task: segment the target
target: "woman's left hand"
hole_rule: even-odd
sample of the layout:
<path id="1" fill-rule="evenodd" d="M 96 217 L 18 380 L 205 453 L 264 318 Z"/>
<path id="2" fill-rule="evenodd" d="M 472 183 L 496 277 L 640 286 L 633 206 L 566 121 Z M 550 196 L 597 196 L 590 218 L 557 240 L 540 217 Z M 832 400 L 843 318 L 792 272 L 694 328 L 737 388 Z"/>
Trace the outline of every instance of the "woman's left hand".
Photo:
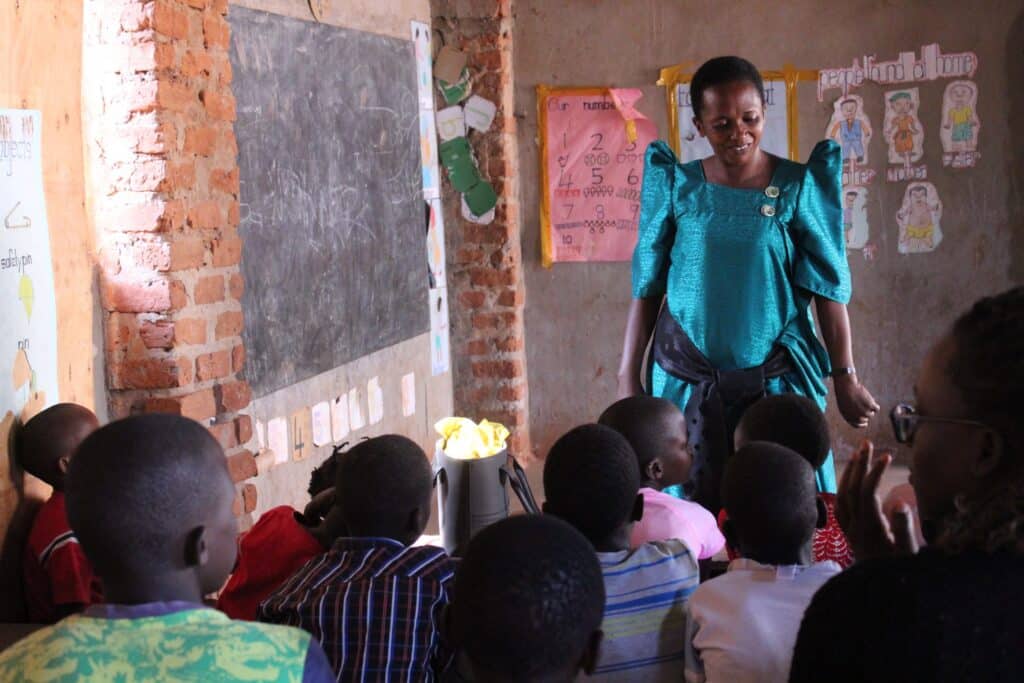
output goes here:
<path id="1" fill-rule="evenodd" d="M 880 408 L 868 389 L 861 384 L 854 375 L 843 375 L 835 379 L 835 393 L 838 407 L 842 416 L 852 427 L 865 428 Z"/>

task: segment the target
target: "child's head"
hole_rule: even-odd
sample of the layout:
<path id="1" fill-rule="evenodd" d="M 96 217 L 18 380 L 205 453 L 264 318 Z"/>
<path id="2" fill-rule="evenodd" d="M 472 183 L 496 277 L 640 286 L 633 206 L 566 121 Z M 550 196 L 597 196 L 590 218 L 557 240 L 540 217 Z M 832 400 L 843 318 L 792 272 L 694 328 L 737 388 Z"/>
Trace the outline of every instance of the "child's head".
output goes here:
<path id="1" fill-rule="evenodd" d="M 904 92 L 899 92 L 890 97 L 889 101 L 894 111 L 900 114 L 906 114 L 911 111 L 913 103 L 910 93 Z"/>
<path id="2" fill-rule="evenodd" d="M 847 207 L 853 207 L 857 199 L 858 195 L 857 191 L 849 191 L 845 193 L 845 203 Z"/>
<path id="3" fill-rule="evenodd" d="M 619 400 L 604 411 L 598 420 L 599 424 L 611 427 L 624 436 L 634 450 L 639 466 L 642 484 L 661 490 L 665 487 L 682 484 L 688 480 L 693 458 L 689 450 L 685 416 L 673 402 L 644 394 Z"/>
<path id="4" fill-rule="evenodd" d="M 595 552 L 587 540 L 567 523 L 548 515 L 512 517 L 487 527 L 472 539 L 457 572 L 450 612 L 451 639 L 468 657 L 475 681 L 574 681 L 580 670 L 591 674 L 596 660 L 605 598 L 603 578 Z"/>
<path id="5" fill-rule="evenodd" d="M 843 101 L 840 105 L 841 110 L 847 119 L 852 119 L 856 115 L 858 107 L 857 101 L 851 98 Z"/>
<path id="6" fill-rule="evenodd" d="M 87 408 L 73 403 L 60 403 L 44 410 L 30 419 L 18 433 L 16 447 L 17 459 L 22 468 L 58 490 L 63 490 L 65 476 L 73 453 L 87 436 L 97 429 L 99 424 L 95 414 Z"/>
<path id="7" fill-rule="evenodd" d="M 319 495 L 335 486 L 338 459 L 346 446 L 348 442 L 335 447 L 327 458 L 312 470 L 307 490 L 310 497 L 314 498 Z"/>
<path id="8" fill-rule="evenodd" d="M 628 536 L 634 522 L 639 520 L 642 514 L 643 499 L 639 495 L 640 477 L 634 452 L 626 438 L 610 427 L 596 424 L 587 424 L 571 430 L 555 443 L 545 461 L 543 480 L 546 497 L 544 511 L 566 520 L 582 533 L 600 551 L 628 549 Z"/>
<path id="9" fill-rule="evenodd" d="M 813 400 L 796 394 L 789 393 L 764 397 L 752 404 L 744 413 L 735 431 L 734 444 L 737 451 L 750 442 L 757 441 L 772 442 L 786 447 L 801 455 L 815 471 L 822 466 L 831 448 L 829 430 L 824 414 Z"/>
<path id="10" fill-rule="evenodd" d="M 742 556 L 766 564 L 805 564 L 811 560 L 810 546 L 815 528 L 824 526 L 826 513 L 817 496 L 814 471 L 804 457 L 781 445 L 762 441 L 746 443 L 727 463 L 723 479 L 722 500 L 728 515 L 725 532 L 731 546 L 737 548 Z"/>
<path id="11" fill-rule="evenodd" d="M 413 543 L 422 533 L 429 519 L 432 488 L 432 472 L 426 455 L 420 446 L 406 437 L 391 434 L 375 437 L 359 443 L 341 456 L 337 469 L 336 492 L 336 505 L 341 513 L 341 519 L 349 535 L 356 537 L 373 537 L 390 538 L 407 545 Z"/>
<path id="12" fill-rule="evenodd" d="M 69 521 L 96 573 L 102 578 L 106 598 L 112 602 L 146 602 L 156 600 L 196 600 L 222 586 L 235 561 L 237 525 L 232 509 L 235 492 L 223 452 L 215 438 L 200 424 L 182 417 L 162 414 L 127 417 L 97 430 L 82 443 L 71 462 L 67 479 L 67 509 Z"/>
<path id="13" fill-rule="evenodd" d="M 955 83 L 951 88 L 951 95 L 955 102 L 961 105 L 968 103 L 974 91 L 968 83 Z"/>
<path id="14" fill-rule="evenodd" d="M 923 204 L 927 202 L 928 189 L 923 185 L 917 185 L 910 188 L 910 197 L 913 203 L 918 204 Z"/>

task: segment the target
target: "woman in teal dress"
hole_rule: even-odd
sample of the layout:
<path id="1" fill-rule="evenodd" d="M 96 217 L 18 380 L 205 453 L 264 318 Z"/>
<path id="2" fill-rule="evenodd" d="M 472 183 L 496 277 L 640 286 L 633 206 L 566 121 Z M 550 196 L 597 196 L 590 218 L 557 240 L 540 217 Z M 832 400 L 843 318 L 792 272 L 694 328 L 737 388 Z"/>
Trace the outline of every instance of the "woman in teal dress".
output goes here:
<path id="1" fill-rule="evenodd" d="M 842 150 L 832 141 L 818 143 L 806 165 L 775 157 L 759 148 L 764 122 L 763 84 L 755 66 L 738 57 L 720 57 L 703 64 L 691 82 L 695 125 L 714 150 L 714 156 L 681 165 L 666 143 L 657 140 L 647 149 L 638 242 L 633 258 L 632 285 L 633 294 L 619 375 L 619 396 L 640 394 L 644 353 L 653 335 L 653 357 L 647 378 L 649 393 L 672 400 L 687 413 L 695 465 L 688 494 L 716 512 L 721 469 L 731 451 L 732 432 L 744 409 L 760 395 L 793 392 L 813 398 L 824 410 L 827 391 L 825 379 L 832 376 L 839 410 L 851 425 L 864 428 L 879 406 L 858 380 L 853 365 L 851 334 L 846 306 L 852 292 L 843 231 L 841 192 Z M 820 491 L 834 492 L 837 484 L 831 455 L 816 475 Z M 809 306 L 814 301 L 825 347 L 818 340 Z"/>

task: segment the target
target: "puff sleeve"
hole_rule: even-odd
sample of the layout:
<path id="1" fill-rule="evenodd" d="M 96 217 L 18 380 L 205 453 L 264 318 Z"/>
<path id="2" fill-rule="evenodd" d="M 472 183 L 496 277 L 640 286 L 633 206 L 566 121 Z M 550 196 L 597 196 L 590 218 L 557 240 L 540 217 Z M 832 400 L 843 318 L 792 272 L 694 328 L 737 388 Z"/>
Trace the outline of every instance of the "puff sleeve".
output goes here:
<path id="1" fill-rule="evenodd" d="M 651 143 L 646 151 L 637 242 L 632 259 L 632 291 L 634 299 L 665 295 L 670 257 L 675 237 L 675 222 L 673 210 L 674 179 L 677 163 L 675 155 L 664 141 L 659 140 Z"/>
<path id="2" fill-rule="evenodd" d="M 842 171 L 841 149 L 833 140 L 827 140 L 816 144 L 807 163 L 790 231 L 796 246 L 794 269 L 794 284 L 814 294 L 844 304 L 849 302 L 852 289 L 843 230 L 841 177 Z"/>

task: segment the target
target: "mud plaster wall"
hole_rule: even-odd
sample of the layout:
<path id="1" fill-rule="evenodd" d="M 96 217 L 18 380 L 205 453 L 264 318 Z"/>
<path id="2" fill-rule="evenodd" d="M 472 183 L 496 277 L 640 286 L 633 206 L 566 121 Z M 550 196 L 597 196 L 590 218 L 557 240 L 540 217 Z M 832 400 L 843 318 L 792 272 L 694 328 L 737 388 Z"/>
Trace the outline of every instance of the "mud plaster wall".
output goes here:
<path id="1" fill-rule="evenodd" d="M 884 61 L 936 41 L 945 52 L 974 51 L 981 61 L 977 74 L 982 158 L 975 170 L 944 170 L 938 138 L 942 93 L 947 80 L 907 85 L 920 87 L 928 173 L 944 203 L 942 243 L 933 254 L 898 255 L 896 216 L 907 184 L 874 179 L 867 213 L 878 257 L 867 262 L 860 251 L 848 252 L 855 290 L 850 310 L 855 339 L 855 358 L 862 378 L 885 409 L 912 394 L 914 373 L 929 345 L 976 298 L 1024 281 L 1024 129 L 1014 124 L 1024 113 L 1024 10 L 1020 2 L 986 0 L 972 5 L 949 1 L 896 3 L 862 0 L 827 5 L 807 0 L 772 5 L 736 1 L 715 6 L 684 0 L 636 0 L 628 3 L 521 0 L 515 3 L 515 105 L 520 124 L 520 147 L 530 420 L 534 449 L 543 454 L 562 431 L 580 421 L 593 420 L 614 397 L 623 329 L 630 296 L 629 264 L 557 264 L 549 271 L 540 266 L 537 120 L 534 87 L 539 84 L 641 87 L 646 95 L 639 107 L 657 123 L 662 137 L 668 136 L 664 89 L 654 86 L 660 67 L 729 53 L 745 56 L 764 69 L 780 68 L 787 62 L 801 68 L 844 66 L 868 53 Z M 800 87 L 800 160 L 824 134 L 838 90 L 830 91 L 820 104 L 813 84 Z M 838 455 L 845 456 L 865 434 L 886 444 L 892 441 L 886 418 L 879 416 L 866 433 L 848 428 L 829 407 Z M 863 96 L 876 130 L 881 128 L 883 91 L 894 87 L 870 85 L 855 91 Z M 886 146 L 877 133 L 869 148 L 875 169 L 883 168 Z"/>

